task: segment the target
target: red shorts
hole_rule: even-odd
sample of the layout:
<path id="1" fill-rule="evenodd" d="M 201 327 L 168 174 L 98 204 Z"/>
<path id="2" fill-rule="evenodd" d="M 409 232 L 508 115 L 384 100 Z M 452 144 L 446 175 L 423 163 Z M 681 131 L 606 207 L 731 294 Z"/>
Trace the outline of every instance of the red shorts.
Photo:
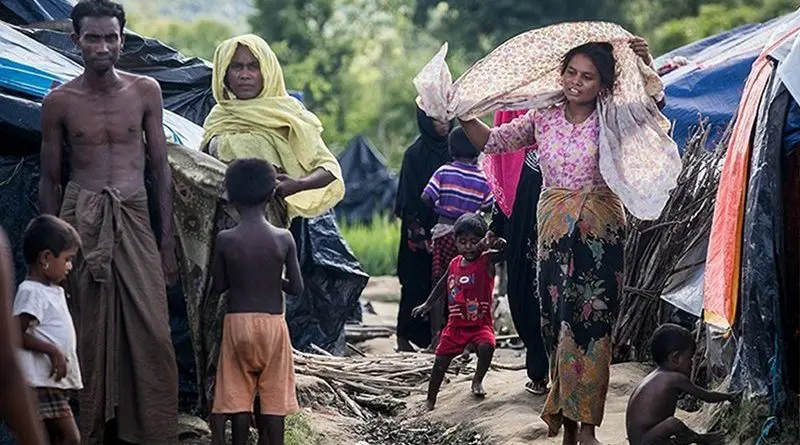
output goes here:
<path id="1" fill-rule="evenodd" d="M 463 353 L 466 347 L 471 344 L 475 345 L 488 344 L 494 348 L 496 346 L 494 330 L 492 326 L 485 325 L 470 327 L 466 327 L 452 326 L 448 324 L 442 331 L 436 353 L 437 356 L 455 356 Z"/>

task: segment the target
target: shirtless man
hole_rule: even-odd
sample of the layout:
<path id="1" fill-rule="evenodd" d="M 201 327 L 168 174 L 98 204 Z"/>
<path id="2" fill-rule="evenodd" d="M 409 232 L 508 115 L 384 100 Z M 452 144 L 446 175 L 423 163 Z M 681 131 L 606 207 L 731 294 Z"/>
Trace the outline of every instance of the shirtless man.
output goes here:
<path id="1" fill-rule="evenodd" d="M 43 101 L 40 200 L 42 213 L 58 214 L 77 229 L 83 241 L 70 281 L 73 314 L 76 321 L 81 367 L 87 383 L 80 396 L 81 435 L 88 444 L 121 441 L 131 443 L 172 443 L 177 413 L 177 369 L 169 332 L 165 277 L 171 285 L 177 280 L 173 230 L 171 176 L 162 121 L 162 99 L 159 85 L 153 79 L 116 72 L 115 67 L 124 39 L 125 12 L 121 6 L 108 0 L 91 0 L 79 2 L 72 11 L 73 41 L 81 50 L 85 68 L 82 75 L 51 92 Z M 152 173 L 161 226 L 155 234 L 151 227 L 145 183 L 146 165 Z M 69 165 L 68 179 L 61 176 L 62 154 Z"/>
<path id="2" fill-rule="evenodd" d="M 13 277 L 10 251 L 4 233 L 0 229 L 0 364 L 0 389 L 0 417 L 4 418 L 15 435 L 20 445 L 46 445 L 43 432 L 43 427 L 31 398 L 32 393 L 26 382 L 18 365 L 16 356 L 17 350 L 21 345 L 18 332 L 11 316 L 12 296 Z"/>

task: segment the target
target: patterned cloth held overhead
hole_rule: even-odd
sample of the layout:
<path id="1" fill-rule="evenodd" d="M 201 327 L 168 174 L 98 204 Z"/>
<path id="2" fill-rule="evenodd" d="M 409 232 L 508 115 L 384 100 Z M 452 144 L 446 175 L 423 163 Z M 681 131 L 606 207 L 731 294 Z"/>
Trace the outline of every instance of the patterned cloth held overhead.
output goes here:
<path id="1" fill-rule="evenodd" d="M 434 203 L 434 210 L 436 214 L 454 220 L 467 213 L 476 213 L 482 208 L 493 204 L 493 199 L 489 186 L 479 166 L 475 164 L 454 161 L 439 168 L 433 175 L 423 191 L 423 195 L 428 196 Z"/>
<path id="2" fill-rule="evenodd" d="M 606 183 L 621 199 L 634 216 L 641 219 L 655 219 L 659 217 L 681 170 L 681 162 L 676 143 L 668 136 L 669 122 L 659 111 L 654 100 L 663 99 L 663 86 L 656 72 L 631 50 L 627 42 L 633 35 L 618 25 L 601 22 L 564 23 L 526 32 L 508 41 L 471 67 L 463 76 L 453 83 L 445 60 L 447 44 L 423 69 L 414 80 L 419 96 L 416 102 L 429 116 L 444 120 L 456 117 L 468 119 L 501 109 L 542 109 L 563 101 L 564 97 L 559 83 L 561 59 L 572 48 L 591 42 L 607 42 L 613 45 L 618 72 L 617 80 L 613 93 L 598 101 L 600 171 Z"/>

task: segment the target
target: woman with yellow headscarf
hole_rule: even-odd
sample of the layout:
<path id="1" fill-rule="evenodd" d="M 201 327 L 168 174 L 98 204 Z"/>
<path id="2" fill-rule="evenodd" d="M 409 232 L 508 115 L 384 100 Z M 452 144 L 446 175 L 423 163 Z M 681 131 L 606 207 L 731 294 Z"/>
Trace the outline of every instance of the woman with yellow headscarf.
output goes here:
<path id="1" fill-rule="evenodd" d="M 286 92 L 282 70 L 275 54 L 264 40 L 254 35 L 245 35 L 228 39 L 219 45 L 214 56 L 212 81 L 213 95 L 217 102 L 204 123 L 205 134 L 202 147 L 212 155 L 226 163 L 239 158 L 260 158 L 272 163 L 281 173 L 275 195 L 286 200 L 289 220 L 294 217 L 315 217 L 332 208 L 344 197 L 344 184 L 339 163 L 321 139 L 322 127 L 320 120 Z"/>

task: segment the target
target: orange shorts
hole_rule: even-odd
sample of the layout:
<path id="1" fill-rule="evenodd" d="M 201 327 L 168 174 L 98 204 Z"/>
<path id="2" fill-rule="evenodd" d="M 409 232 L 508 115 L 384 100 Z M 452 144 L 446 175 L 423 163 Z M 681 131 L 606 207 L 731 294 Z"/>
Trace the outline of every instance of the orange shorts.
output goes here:
<path id="1" fill-rule="evenodd" d="M 261 415 L 285 416 L 297 412 L 299 408 L 296 398 L 292 348 L 288 328 L 283 315 L 277 315 L 261 313 L 233 313 L 225 316 L 212 413 L 224 414 L 252 412 L 255 395 L 259 394 Z"/>

